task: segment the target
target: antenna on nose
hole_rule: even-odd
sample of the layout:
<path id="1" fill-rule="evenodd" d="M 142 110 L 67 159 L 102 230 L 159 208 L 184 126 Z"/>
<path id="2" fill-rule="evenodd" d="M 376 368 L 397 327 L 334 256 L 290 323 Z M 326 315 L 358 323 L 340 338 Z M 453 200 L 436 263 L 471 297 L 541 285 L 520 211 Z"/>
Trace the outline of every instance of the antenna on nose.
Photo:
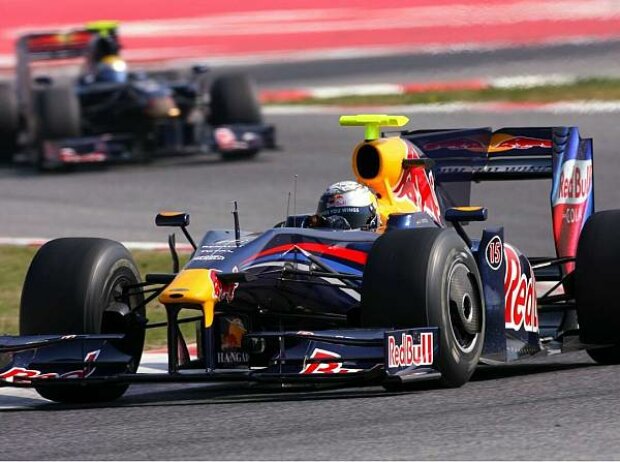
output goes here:
<path id="1" fill-rule="evenodd" d="M 295 227 L 297 226 L 296 222 L 297 218 L 296 208 L 297 188 L 298 176 L 300 175 L 295 174 L 294 177 L 293 201 L 293 217 L 294 215 L 293 222 L 294 220 L 293 226 Z"/>
<path id="2" fill-rule="evenodd" d="M 239 216 L 238 205 L 237 201 L 233 201 L 234 207 L 232 212 L 234 220 L 234 221 L 235 243 L 238 248 L 240 245 L 240 231 Z"/>

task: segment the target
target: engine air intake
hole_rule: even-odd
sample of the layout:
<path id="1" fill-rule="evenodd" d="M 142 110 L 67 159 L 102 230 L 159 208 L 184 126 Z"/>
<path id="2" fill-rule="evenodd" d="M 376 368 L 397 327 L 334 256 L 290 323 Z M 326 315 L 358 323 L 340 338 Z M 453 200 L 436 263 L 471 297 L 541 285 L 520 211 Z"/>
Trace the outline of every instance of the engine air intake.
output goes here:
<path id="1" fill-rule="evenodd" d="M 381 161 L 379 152 L 375 146 L 368 144 L 364 144 L 359 149 L 355 158 L 357 170 L 361 178 L 366 179 L 374 179 L 379 173 Z"/>

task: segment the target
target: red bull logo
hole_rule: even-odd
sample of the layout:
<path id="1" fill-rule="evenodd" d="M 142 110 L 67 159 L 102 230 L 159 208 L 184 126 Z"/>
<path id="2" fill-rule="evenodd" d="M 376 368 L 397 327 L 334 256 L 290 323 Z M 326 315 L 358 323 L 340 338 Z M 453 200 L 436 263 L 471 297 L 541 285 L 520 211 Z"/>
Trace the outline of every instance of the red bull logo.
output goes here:
<path id="1" fill-rule="evenodd" d="M 504 281 L 505 305 L 505 324 L 506 328 L 518 331 L 522 329 L 528 332 L 538 332 L 539 326 L 537 308 L 537 302 L 535 290 L 535 280 L 529 262 L 526 268 L 522 268 L 521 259 L 517 251 L 508 244 L 504 244 L 504 250 L 506 265 L 506 269 Z"/>
<path id="2" fill-rule="evenodd" d="M 412 335 L 404 333 L 401 334 L 400 344 L 397 344 L 395 336 L 389 335 L 387 340 L 388 346 L 388 367 L 391 368 L 417 366 L 431 366 L 433 363 L 433 334 L 429 332 L 420 334 L 420 344 L 415 343 Z"/>
<path id="3" fill-rule="evenodd" d="M 13 383 L 19 382 L 24 383 L 30 383 L 32 378 L 41 379 L 50 379 L 61 378 L 65 379 L 69 378 L 74 379 L 87 378 L 94 372 L 96 368 L 92 366 L 100 354 L 100 350 L 94 350 L 96 351 L 89 352 L 85 355 L 84 362 L 86 365 L 83 369 L 72 371 L 63 374 L 55 373 L 43 373 L 38 370 L 22 368 L 23 367 L 14 367 L 0 374 L 0 382 L 3 381 Z"/>
<path id="4" fill-rule="evenodd" d="M 554 198 L 553 205 L 566 204 L 581 204 L 585 202 L 591 193 L 592 187 L 592 160 L 569 160 L 563 163 L 558 188 Z"/>

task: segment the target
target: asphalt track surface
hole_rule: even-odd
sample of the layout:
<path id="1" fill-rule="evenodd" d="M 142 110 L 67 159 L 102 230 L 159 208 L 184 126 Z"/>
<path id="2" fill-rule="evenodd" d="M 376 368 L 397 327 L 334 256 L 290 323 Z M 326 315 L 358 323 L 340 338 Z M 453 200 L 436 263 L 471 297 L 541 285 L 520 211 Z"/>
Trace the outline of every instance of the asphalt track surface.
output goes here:
<path id="1" fill-rule="evenodd" d="M 269 119 L 278 126 L 281 150 L 261 153 L 255 161 L 222 162 L 218 158 L 199 156 L 163 159 L 146 166 L 132 166 L 40 175 L 25 169 L 0 169 L 0 196 L 2 200 L 3 218 L 0 224 L 0 236 L 27 237 L 96 236 L 125 241 L 165 241 L 168 229 L 154 227 L 154 217 L 158 210 L 185 210 L 191 213 L 190 229 L 198 238 L 207 229 L 232 227 L 232 200 L 238 200 L 242 229 L 262 230 L 282 220 L 286 212 L 288 192 L 294 192 L 294 178 L 297 174 L 297 201 L 292 193 L 290 213 L 314 210 L 322 192 L 331 182 L 351 178 L 351 151 L 362 135 L 362 128 L 339 128 L 336 114 L 272 115 Z M 584 135 L 595 139 L 595 193 L 598 210 L 612 208 L 619 203 L 620 193 L 617 188 L 617 173 L 620 169 L 616 129 L 620 114 L 471 113 L 407 114 L 412 120 L 411 125 L 421 128 L 444 127 L 577 125 Z M 489 225 L 505 225 L 506 239 L 533 255 L 549 255 L 553 253 L 549 199 L 550 182 L 543 181 L 474 184 L 471 204 L 489 207 Z"/>
<path id="2" fill-rule="evenodd" d="M 287 88 L 376 83 L 399 83 L 470 79 L 482 77 L 488 78 L 521 75 L 540 75 L 557 74 L 574 75 L 582 77 L 619 76 L 620 72 L 620 61 L 616 58 L 620 53 L 620 40 L 594 43 L 571 43 L 523 47 L 519 46 L 486 50 L 456 51 L 452 53 L 418 53 L 413 49 L 407 54 L 344 59 L 336 61 L 327 59 L 321 61 L 280 63 L 235 67 L 250 72 L 262 88 Z"/>
<path id="3" fill-rule="evenodd" d="M 583 353 L 552 357 L 546 360 L 478 370 L 471 382 L 459 389 L 422 388 L 402 393 L 388 393 L 377 387 L 314 391 L 286 391 L 231 387 L 186 386 L 182 387 L 134 386 L 124 398 L 113 405 L 93 407 L 71 407 L 49 404 L 27 409 L 0 412 L 2 427 L 0 438 L 3 459 L 276 459 L 331 459 L 354 460 L 381 459 L 613 459 L 618 457 L 620 446 L 617 436 L 617 417 L 620 410 L 618 367 L 594 365 Z"/>
<path id="4" fill-rule="evenodd" d="M 92 407 L 61 406 L 38 400 L 32 392 L 1 390 L 0 410 L 0 445 L 3 459 L 372 459 L 614 459 L 620 454 L 617 425 L 620 408 L 620 367 L 595 365 L 583 352 L 477 371 L 472 381 L 460 389 L 418 389 L 403 393 L 388 393 L 377 387 L 309 392 L 230 387 L 186 386 L 135 386 L 115 405 Z M 230 201 L 239 200 L 243 227 L 258 230 L 279 221 L 285 212 L 288 191 L 293 191 L 293 176 L 298 175 L 296 211 L 313 210 L 323 188 L 331 182 L 350 177 L 350 149 L 361 136 L 361 129 L 338 128 L 336 115 L 272 115 L 268 118 L 278 126 L 282 150 L 263 153 L 254 162 L 226 162 L 198 157 L 159 160 L 147 166 L 130 166 L 64 174 L 37 175 L 25 169 L 0 169 L 0 195 L 3 214 L 0 223 L 0 235 L 56 237 L 74 235 L 103 236 L 121 240 L 164 240 L 167 233 L 152 226 L 156 210 L 175 208 L 190 210 L 194 234 L 209 227 L 228 227 L 232 222 Z M 616 177 L 620 167 L 617 133 L 620 114 L 465 113 L 409 115 L 418 128 L 579 124 L 584 135 L 595 139 L 595 190 L 598 209 L 613 208 L 620 200 Z M 534 256 L 552 253 L 548 181 L 482 184 L 475 187 L 472 203 L 489 207 L 489 225 L 505 224 L 507 239 Z"/>

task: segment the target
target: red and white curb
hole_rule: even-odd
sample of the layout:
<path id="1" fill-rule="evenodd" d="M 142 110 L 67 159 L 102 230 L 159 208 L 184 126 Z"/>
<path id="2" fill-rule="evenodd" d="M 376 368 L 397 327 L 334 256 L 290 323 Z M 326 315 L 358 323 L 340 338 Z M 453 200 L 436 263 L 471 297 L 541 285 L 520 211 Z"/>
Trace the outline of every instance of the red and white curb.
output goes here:
<path id="1" fill-rule="evenodd" d="M 326 100 L 341 97 L 378 95 L 401 95 L 434 92 L 440 92 L 470 90 L 501 89 L 524 89 L 547 85 L 562 85 L 574 83 L 578 80 L 576 76 L 557 74 L 547 75 L 530 75 L 510 76 L 486 79 L 482 78 L 462 80 L 446 81 L 413 82 L 397 84 L 385 83 L 358 85 L 329 86 L 312 88 L 268 89 L 260 91 L 260 98 L 263 103 L 275 103 L 298 102 L 311 99 L 316 100 Z"/>

